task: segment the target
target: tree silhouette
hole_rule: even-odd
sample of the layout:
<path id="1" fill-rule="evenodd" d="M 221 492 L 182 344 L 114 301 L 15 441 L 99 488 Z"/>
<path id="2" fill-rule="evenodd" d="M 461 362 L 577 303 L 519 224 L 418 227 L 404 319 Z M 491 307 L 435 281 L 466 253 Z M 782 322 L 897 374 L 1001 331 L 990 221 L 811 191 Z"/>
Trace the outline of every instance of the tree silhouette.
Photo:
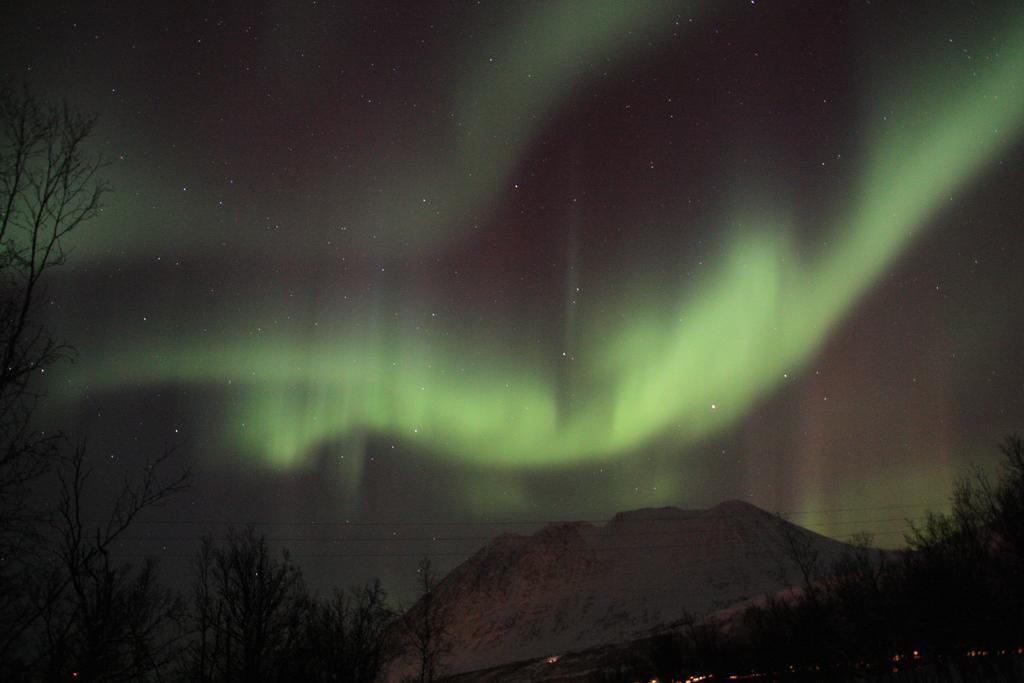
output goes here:
<path id="1" fill-rule="evenodd" d="M 438 596 L 439 577 L 429 558 L 422 558 L 417 566 L 417 581 L 421 595 L 415 605 L 404 613 L 402 618 L 409 648 L 415 657 L 416 671 L 415 679 L 419 683 L 433 683 L 443 674 L 445 662 L 451 651 L 450 629 L 453 617 L 451 610 Z"/>
<path id="2" fill-rule="evenodd" d="M 108 493 L 111 506 L 105 522 L 89 528 L 82 515 L 89 476 L 84 444 L 71 449 L 63 433 L 38 427 L 36 414 L 45 397 L 41 386 L 43 373 L 71 352 L 68 346 L 53 337 L 41 309 L 48 303 L 46 274 L 66 261 L 68 237 L 99 213 L 107 186 L 98 176 L 103 160 L 85 150 L 96 120 L 77 113 L 69 107 L 40 104 L 28 89 L 0 91 L 0 677 L 10 680 L 35 674 L 62 678 L 74 671 L 79 679 L 92 678 L 143 680 L 169 659 L 164 627 L 174 614 L 175 602 L 156 582 L 154 565 L 146 564 L 136 572 L 111 560 L 110 547 L 144 509 L 157 505 L 189 484 L 188 470 L 167 477 L 164 472 L 173 454 L 170 450 L 146 463 L 142 471 Z M 53 499 L 40 495 L 48 490 L 43 475 L 56 471 Z"/>
<path id="3" fill-rule="evenodd" d="M 844 557 L 827 570 L 815 571 L 815 582 L 782 597 L 771 596 L 744 611 L 739 629 L 729 636 L 739 652 L 733 659 L 781 680 L 858 678 L 868 668 L 880 679 L 892 670 L 895 678 L 915 680 L 914 670 L 921 667 L 923 680 L 1021 680 L 1024 664 L 1017 653 L 1024 630 L 1024 571 L 1020 542 L 1024 520 L 1024 441 L 1013 435 L 1001 444 L 1002 461 L 998 476 L 994 480 L 978 468 L 955 483 L 949 512 L 931 512 L 922 523 L 908 523 L 907 551 L 885 553 L 871 548 L 870 537 L 858 538 Z M 800 547 L 782 539 L 791 555 L 801 556 Z M 791 557 L 797 565 L 815 566 Z M 813 574 L 801 570 L 806 582 Z M 979 652 L 998 656 L 971 656 Z"/>
<path id="4" fill-rule="evenodd" d="M 240 531 L 231 529 L 221 547 L 214 545 L 211 539 L 204 539 L 194 565 L 194 580 L 189 618 L 194 634 L 185 662 L 185 669 L 189 679 L 204 681 L 235 681 L 289 680 L 294 669 L 312 609 L 300 569 L 291 562 L 286 551 L 275 560 L 264 536 L 256 534 L 251 526 Z"/>
<path id="5" fill-rule="evenodd" d="M 392 636 L 391 628 L 397 615 L 388 605 L 387 596 L 379 581 L 375 580 L 361 587 L 345 591 L 337 590 L 330 599 L 316 603 L 308 625 L 308 680 L 330 681 L 341 680 L 353 683 L 373 683 L 381 672 L 399 653 L 399 645 Z"/>
<path id="6" fill-rule="evenodd" d="M 73 672 L 78 680 L 145 680 L 175 660 L 181 635 L 182 602 L 157 582 L 155 561 L 146 561 L 137 571 L 127 564 L 114 562 L 110 548 L 141 511 L 155 506 L 187 486 L 190 474 L 185 470 L 170 478 L 161 478 L 162 465 L 171 455 L 170 451 L 148 464 L 138 480 L 126 479 L 111 505 L 106 521 L 89 529 L 83 521 L 82 507 L 91 470 L 85 463 L 84 448 L 77 448 L 69 461 L 58 468 L 59 494 L 54 517 L 49 521 L 54 533 L 56 562 L 52 563 L 41 606 L 45 644 L 38 655 L 39 663 L 52 677 L 63 678 Z"/>
<path id="7" fill-rule="evenodd" d="M 53 466 L 62 445 L 61 434 L 34 429 L 33 419 L 42 398 L 41 375 L 68 351 L 67 347 L 55 339 L 43 321 L 41 311 L 46 299 L 44 275 L 65 261 L 65 238 L 98 213 L 106 186 L 97 176 L 102 160 L 85 152 L 85 142 L 94 129 L 95 120 L 73 112 L 68 106 L 41 106 L 26 88 L 19 92 L 4 88 L 0 93 L 0 661 L 6 662 L 38 613 L 25 592 L 26 573 L 36 573 L 40 543 L 38 524 L 44 514 L 40 506 L 32 502 L 32 485 Z"/>

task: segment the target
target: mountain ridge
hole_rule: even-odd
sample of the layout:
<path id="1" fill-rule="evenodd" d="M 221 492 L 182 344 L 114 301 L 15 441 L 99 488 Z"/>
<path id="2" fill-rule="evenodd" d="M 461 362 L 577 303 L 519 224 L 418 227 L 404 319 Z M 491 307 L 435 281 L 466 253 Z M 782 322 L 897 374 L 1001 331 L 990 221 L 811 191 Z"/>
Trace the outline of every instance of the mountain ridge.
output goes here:
<path id="1" fill-rule="evenodd" d="M 703 615 L 784 587 L 800 575 L 794 563 L 786 557 L 786 544 L 795 539 L 818 554 L 824 563 L 833 561 L 849 546 L 807 530 L 742 500 L 729 500 L 702 511 L 675 507 L 644 508 L 617 513 L 604 524 L 576 521 L 550 523 L 532 534 L 501 534 L 453 570 L 437 584 L 433 597 L 451 613 L 450 636 L 453 647 L 446 670 L 453 674 L 634 639 L 690 614 Z M 408 670 L 409 662 L 395 666 L 396 671 Z M 409 610 L 423 609 L 419 602 Z M 387 679 L 400 680 L 401 673 Z"/>

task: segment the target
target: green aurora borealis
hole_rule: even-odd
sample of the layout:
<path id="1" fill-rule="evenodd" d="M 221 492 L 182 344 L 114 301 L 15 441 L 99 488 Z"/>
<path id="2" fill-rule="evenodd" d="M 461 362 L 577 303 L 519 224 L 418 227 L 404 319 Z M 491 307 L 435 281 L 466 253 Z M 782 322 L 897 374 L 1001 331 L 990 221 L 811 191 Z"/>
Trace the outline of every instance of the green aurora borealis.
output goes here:
<path id="1" fill-rule="evenodd" d="M 446 509 L 470 515 L 564 514 L 557 491 L 582 472 L 617 467 L 643 471 L 644 491 L 626 476 L 570 498 L 591 511 L 699 500 L 710 446 L 737 433 L 778 394 L 812 386 L 823 348 L 959 203 L 1000 172 L 1019 149 L 1024 113 L 1024 13 L 1017 9 L 962 21 L 952 14 L 921 28 L 895 11 L 819 12 L 804 27 L 761 5 L 567 2 L 504 6 L 496 18 L 456 12 L 447 36 L 398 68 L 353 67 L 352 96 L 387 103 L 374 114 L 343 114 L 365 126 L 318 134 L 290 149 L 287 126 L 331 127 L 331 91 L 317 80 L 359 51 L 333 56 L 330 36 L 312 41 L 303 59 L 321 58 L 325 69 L 300 77 L 278 44 L 242 50 L 262 64 L 265 89 L 278 88 L 280 111 L 262 118 L 254 101 L 213 105 L 168 75 L 150 119 L 134 120 L 127 107 L 105 111 L 100 143 L 114 159 L 108 214 L 83 234 L 63 283 L 61 323 L 80 351 L 79 361 L 62 370 L 54 390 L 69 408 L 161 391 L 180 396 L 176 418 L 195 449 L 217 467 L 264 470 L 270 478 L 315 469 L 326 451 L 347 457 L 336 488 L 347 509 L 359 509 L 370 453 L 393 443 L 411 460 L 453 475 Z M 719 117 L 681 134 L 713 138 L 692 163 L 708 168 L 708 178 L 669 172 L 642 202 L 613 189 L 662 163 L 643 164 L 641 150 L 687 155 L 656 140 L 662 131 L 637 127 L 634 157 L 622 162 L 620 177 L 571 157 L 551 174 L 564 185 L 531 186 L 527 170 L 583 143 L 562 140 L 575 121 L 609 118 L 611 130 L 634 111 L 629 91 L 638 82 L 703 83 L 704 61 L 743 49 L 770 63 L 785 36 L 759 43 L 758 20 L 801 36 L 829 30 L 847 37 L 827 60 L 844 59 L 842 113 L 816 118 L 778 97 L 822 76 L 813 68 L 787 75 L 784 57 L 768 69 L 784 86 L 747 89 L 751 109 L 782 112 L 760 140 L 758 119 Z M 875 489 L 866 505 L 940 501 L 962 462 L 947 455 L 924 466 L 888 455 L 889 471 L 869 470 L 860 482 L 829 475 L 817 457 L 787 459 L 789 490 L 753 501 L 790 510 L 848 506 L 879 477 L 910 477 L 905 498 Z M 142 289 L 142 303 L 84 305 L 81 288 L 105 278 Z M 804 182 L 815 170 L 786 171 L 787 163 L 817 156 L 834 179 L 822 185 Z M 730 479 L 715 465 L 714 495 L 742 496 L 750 473 Z M 451 284 L 436 272 L 474 260 L 476 252 L 491 261 L 464 267 L 476 280 Z M 172 138 L 173 155 L 158 131 L 180 117 L 197 133 Z M 715 101 L 745 87 L 722 76 L 723 86 L 692 95 Z M 109 90 L 102 76 L 71 87 L 73 96 Z M 503 243 L 516 245 L 509 263 L 486 275 Z M 317 28 L 311 20 L 276 37 L 285 43 Z M 225 101 L 240 93 L 225 75 L 201 88 L 225 88 Z M 616 210 L 580 207 L 586 189 Z M 899 50 L 873 49 L 893 37 L 906 35 Z M 947 444 L 951 450 L 979 445 L 973 436 Z M 1020 215 L 1009 215 L 1000 235 L 1020 227 Z M 728 44 L 707 42 L 720 29 L 734 36 Z M 686 202 L 714 188 L 700 211 Z M 219 59 L 227 66 L 237 62 L 226 41 Z M 123 88 L 143 97 L 139 73 Z M 520 263 L 539 263 L 533 283 Z M 540 209 L 524 196 L 531 190 L 543 196 Z M 772 444 L 753 444 L 747 463 Z M 514 282 L 526 282 L 526 294 L 508 294 Z"/>

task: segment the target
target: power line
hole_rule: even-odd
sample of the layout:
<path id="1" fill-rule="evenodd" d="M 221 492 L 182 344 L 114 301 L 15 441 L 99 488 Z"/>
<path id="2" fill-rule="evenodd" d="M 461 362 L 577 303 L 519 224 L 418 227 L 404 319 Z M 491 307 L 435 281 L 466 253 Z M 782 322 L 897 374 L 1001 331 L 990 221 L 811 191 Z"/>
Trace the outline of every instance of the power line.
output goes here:
<path id="1" fill-rule="evenodd" d="M 263 536 L 267 541 L 276 542 L 396 542 L 413 541 L 450 542 L 461 541 L 466 542 L 489 541 L 494 540 L 495 536 L 451 536 L 440 534 L 425 536 L 329 536 Z M 629 532 L 634 536 L 685 536 L 707 534 L 712 532 L 698 528 L 690 529 L 659 531 L 639 531 Z M 155 542 L 170 542 L 196 540 L 195 536 L 173 535 L 165 535 L 155 536 L 122 536 L 118 540 L 138 542 L 146 541 Z M 815 526 L 819 528 L 824 526 L 851 525 L 855 524 L 860 525 L 915 521 L 922 521 L 922 517 L 914 518 L 895 518 L 856 520 L 843 520 L 828 524 Z M 223 541 L 227 536 L 221 535 L 215 538 Z M 702 518 L 709 520 L 723 519 L 718 517 Z M 674 520 L 682 523 L 695 520 Z M 814 531 L 812 527 L 804 527 Z"/>
<path id="2" fill-rule="evenodd" d="M 579 522 L 597 525 L 607 524 L 613 520 L 618 523 L 678 522 L 697 519 L 702 517 L 651 517 L 649 518 L 602 519 L 492 520 L 413 520 L 343 521 L 309 520 L 303 521 L 216 519 L 211 518 L 134 520 L 133 524 L 146 525 L 183 525 L 258 526 L 269 526 L 307 527 L 318 526 L 371 527 L 389 526 L 393 527 L 406 526 L 424 527 L 429 526 L 538 526 Z M 935 508 L 942 504 L 926 503 L 922 504 L 858 507 L 779 512 L 784 518 L 813 515 L 886 510 Z M 707 510 L 694 510 L 697 514 L 704 513 L 702 518 L 711 519 L 745 517 L 745 514 L 707 514 Z M 106 520 L 91 519 L 89 523 L 105 523 Z"/>
<path id="3" fill-rule="evenodd" d="M 624 546 L 589 544 L 586 551 L 595 553 L 612 552 L 627 552 L 698 548 L 719 550 L 734 547 L 750 547 L 741 539 L 720 539 L 710 542 L 702 542 L 698 539 L 716 536 L 719 530 L 692 529 L 674 534 L 652 532 L 648 534 L 632 534 L 662 536 L 671 535 L 677 539 L 681 536 L 696 539 L 683 543 L 657 544 L 635 544 Z M 421 550 L 417 552 L 396 550 L 353 552 L 289 554 L 296 559 L 349 559 L 430 557 L 471 557 L 483 549 L 479 548 L 472 551 L 439 551 Z M 369 541 L 391 544 L 415 542 L 462 541 L 493 541 L 493 537 L 381 537 L 371 539 L 333 538 L 292 539 L 300 541 L 334 542 Z M 119 539 L 119 541 L 150 542 L 172 542 L 176 541 L 195 542 L 195 537 L 174 537 Z M 155 553 L 120 552 L 115 548 L 111 553 L 123 558 L 139 558 L 152 557 Z M 160 559 L 192 559 L 194 555 L 158 553 Z M 872 537 L 905 534 L 900 529 L 871 533 Z M 855 535 L 830 539 L 843 542 L 857 539 Z M 525 554 L 539 553 L 547 550 L 525 548 Z M 722 558 L 718 560 L 702 560 L 709 561 L 737 562 L 737 558 Z M 267 537 L 268 541 L 277 542 L 290 540 L 285 538 Z M 522 537 L 526 542 L 529 537 Z"/>
<path id="4" fill-rule="evenodd" d="M 608 529 L 609 520 L 575 522 L 534 520 L 530 521 L 497 520 L 446 521 L 404 520 L 382 521 L 309 521 L 305 522 L 220 520 L 204 519 L 166 520 L 136 520 L 139 524 L 192 526 L 197 525 L 311 528 L 445 527 L 534 526 L 580 523 L 602 525 L 599 529 Z M 497 535 L 461 535 L 439 534 L 411 536 L 401 536 L 394 534 L 386 536 L 264 536 L 271 543 L 376 543 L 391 544 L 463 542 L 484 543 L 494 541 Z M 692 539 L 684 543 L 664 544 L 638 544 L 626 547 L 592 545 L 588 549 L 595 552 L 636 552 L 656 550 L 693 548 L 695 544 L 718 548 L 745 545 L 739 540 L 719 540 L 709 545 L 701 540 L 723 533 L 728 533 L 730 529 L 709 529 L 699 526 L 667 531 L 639 530 L 629 533 L 633 536 L 670 536 L 676 539 Z M 479 552 L 480 548 L 467 552 L 419 550 L 415 552 L 396 549 L 379 551 L 290 554 L 295 559 L 398 559 L 428 556 L 432 557 L 467 558 Z M 672 522 L 685 525 L 732 519 L 751 519 L 748 513 L 709 514 L 705 511 L 693 511 L 698 513 L 691 517 L 659 517 L 615 519 L 615 525 L 629 523 Z M 932 506 L 920 504 L 825 509 L 779 513 L 789 516 L 823 515 L 833 513 L 898 510 L 918 510 Z M 811 525 L 810 531 L 846 525 L 871 525 L 918 521 L 926 518 L 918 516 L 839 520 Z M 196 542 L 195 535 L 158 535 L 120 537 L 117 543 L 167 543 Z M 194 559 L 194 554 L 170 554 L 165 552 L 140 553 L 136 550 L 124 553 L 112 548 L 112 554 L 124 559 L 155 557 L 170 560 Z M 904 530 L 883 530 L 870 533 L 872 537 L 903 535 Z M 852 541 L 856 536 L 833 537 L 837 541 Z M 224 540 L 227 536 L 219 535 L 214 540 Z M 724 559 L 728 562 L 737 562 L 733 559 Z"/>
<path id="5" fill-rule="evenodd" d="M 398 558 L 449 557 L 468 558 L 480 553 L 480 549 L 470 552 L 405 552 L 341 553 L 290 554 L 289 558 L 297 560 L 320 559 L 369 559 Z M 609 546 L 607 547 L 589 546 L 586 552 L 618 552 L 693 548 L 694 544 L 665 544 L 659 545 Z M 689 563 L 696 564 L 738 564 L 745 558 L 695 558 Z M 111 554 L 123 559 L 142 559 L 154 557 L 153 553 L 148 554 L 138 553 L 122 553 L 112 550 Z M 195 558 L 195 554 L 161 554 L 155 556 L 159 559 L 190 560 Z M 733 546 L 740 547 L 746 544 L 737 542 L 701 547 L 718 549 Z M 890 535 L 904 533 L 899 531 L 880 532 L 874 535 Z M 539 554 L 541 550 L 528 550 L 523 554 Z M 852 536 L 833 540 L 853 540 Z"/>

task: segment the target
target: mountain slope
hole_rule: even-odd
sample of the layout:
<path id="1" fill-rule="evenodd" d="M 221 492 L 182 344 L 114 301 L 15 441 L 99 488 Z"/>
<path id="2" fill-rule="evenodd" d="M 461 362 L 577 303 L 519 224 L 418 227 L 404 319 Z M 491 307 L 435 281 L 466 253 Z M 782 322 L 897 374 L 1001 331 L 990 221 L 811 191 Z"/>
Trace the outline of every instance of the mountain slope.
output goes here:
<path id="1" fill-rule="evenodd" d="M 454 646 L 445 669 L 455 673 L 638 638 L 657 626 L 678 620 L 685 612 L 703 614 L 799 581 L 800 571 L 787 557 L 786 546 L 798 545 L 816 553 L 822 562 L 830 562 L 846 549 L 845 544 L 792 525 L 746 502 L 730 501 L 707 510 L 688 511 L 675 508 L 645 509 L 619 514 L 602 527 L 583 522 L 555 523 L 530 536 L 508 534 L 500 536 L 446 576 L 434 595 L 451 613 L 450 639 Z"/>

